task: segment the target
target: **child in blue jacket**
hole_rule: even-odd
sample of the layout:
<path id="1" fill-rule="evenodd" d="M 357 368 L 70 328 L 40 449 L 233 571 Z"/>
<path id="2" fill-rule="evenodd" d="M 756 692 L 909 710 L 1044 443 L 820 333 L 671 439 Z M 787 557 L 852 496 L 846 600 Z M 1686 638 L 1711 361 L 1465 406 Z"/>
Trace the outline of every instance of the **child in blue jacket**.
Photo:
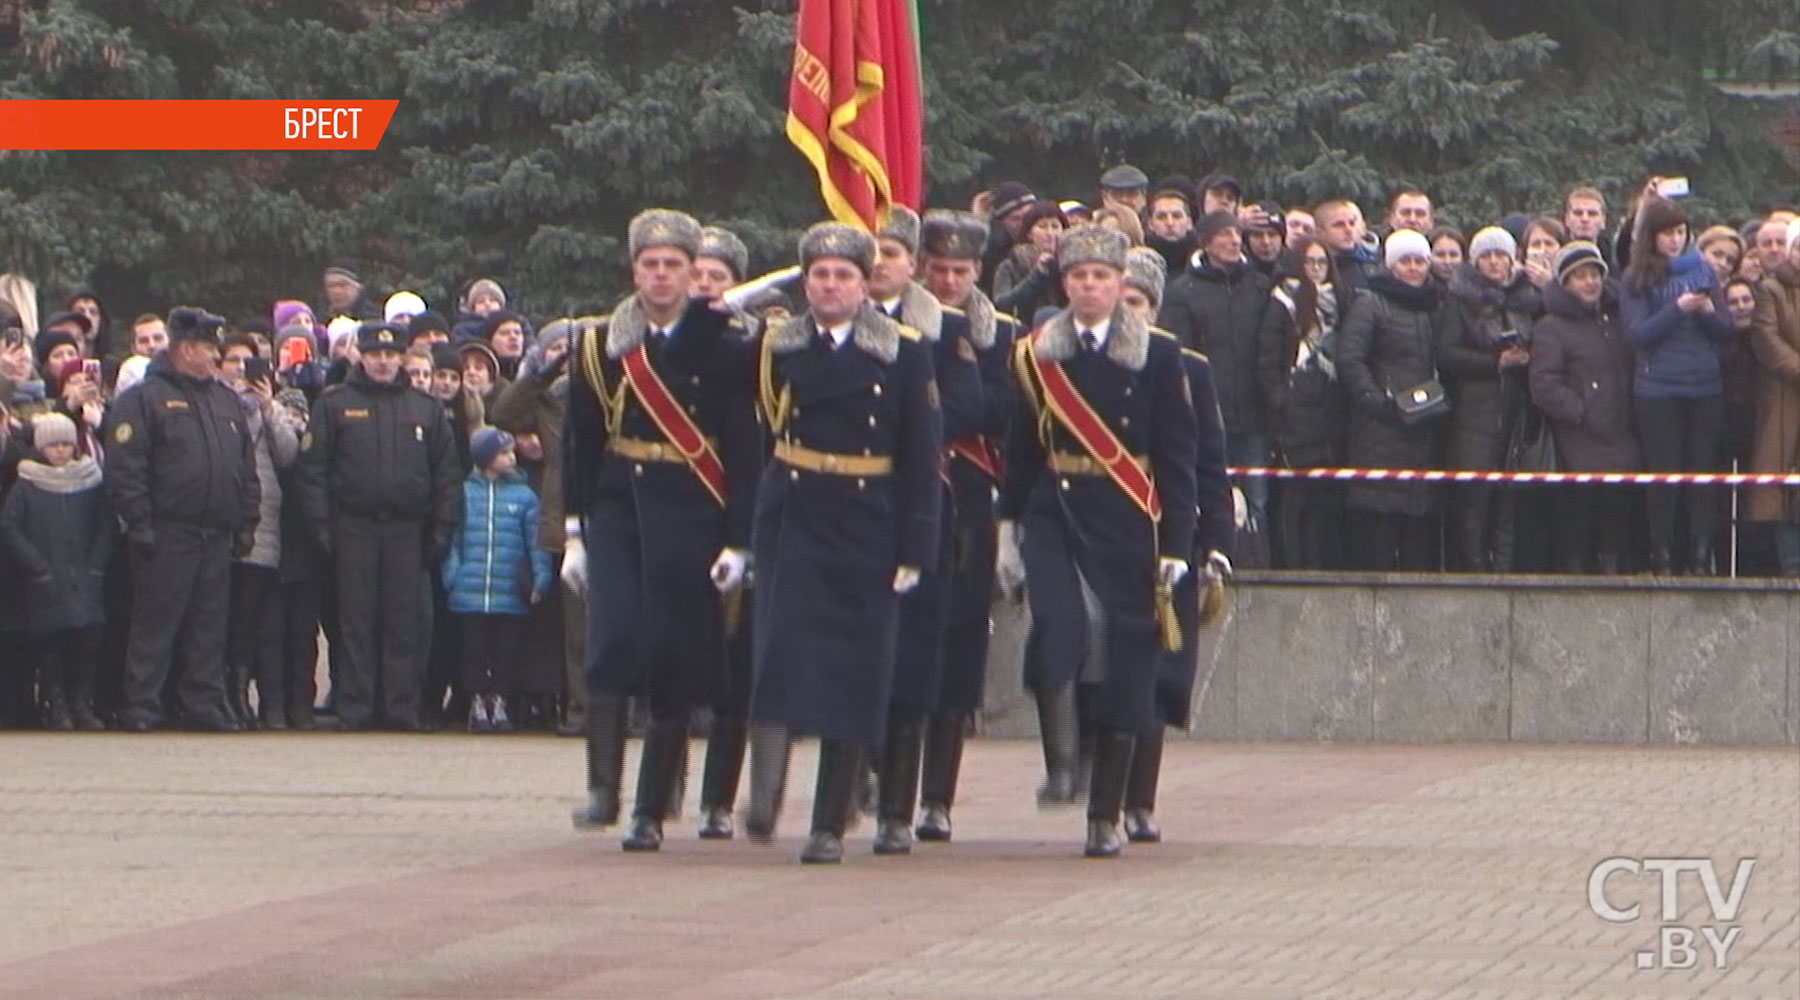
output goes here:
<path id="1" fill-rule="evenodd" d="M 486 426 L 472 434 L 470 448 L 474 469 L 463 485 L 463 516 L 441 571 L 450 610 L 458 619 L 461 630 L 465 690 L 470 698 L 468 729 L 473 733 L 512 731 L 502 694 L 513 682 L 511 667 L 523 647 L 528 610 L 551 592 L 553 573 L 550 553 L 536 547 L 541 504 L 524 476 L 518 470 L 512 435 Z"/>

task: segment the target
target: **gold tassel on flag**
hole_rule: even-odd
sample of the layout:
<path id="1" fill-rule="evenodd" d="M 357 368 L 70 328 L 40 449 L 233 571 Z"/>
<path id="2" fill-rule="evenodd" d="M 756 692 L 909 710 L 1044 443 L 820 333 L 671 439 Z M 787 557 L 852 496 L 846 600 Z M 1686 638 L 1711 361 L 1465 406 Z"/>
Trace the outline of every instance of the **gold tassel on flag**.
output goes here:
<path id="1" fill-rule="evenodd" d="M 743 596 L 746 588 L 740 587 L 721 596 L 724 621 L 725 635 L 728 640 L 736 637 L 742 622 L 742 614 Z"/>
<path id="2" fill-rule="evenodd" d="M 1183 645 L 1180 624 L 1175 610 L 1173 585 L 1160 581 L 1156 586 L 1156 618 L 1160 628 L 1163 647 L 1168 652 L 1179 652 Z"/>
<path id="3" fill-rule="evenodd" d="M 1225 592 L 1224 582 L 1215 575 L 1205 583 L 1201 592 L 1198 624 L 1200 629 L 1209 629 L 1217 622 L 1223 611 Z"/>

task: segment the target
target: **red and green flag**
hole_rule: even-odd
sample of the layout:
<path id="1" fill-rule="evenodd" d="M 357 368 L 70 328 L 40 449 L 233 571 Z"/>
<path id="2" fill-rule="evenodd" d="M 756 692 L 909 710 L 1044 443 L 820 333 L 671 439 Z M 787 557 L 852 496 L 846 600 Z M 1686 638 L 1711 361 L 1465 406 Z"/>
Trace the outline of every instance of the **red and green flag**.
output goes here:
<path id="1" fill-rule="evenodd" d="M 786 133 L 818 173 L 823 198 L 834 219 L 871 231 L 878 229 L 890 205 L 899 203 L 918 210 L 922 196 L 922 113 L 918 24 L 915 0 L 800 0 Z"/>

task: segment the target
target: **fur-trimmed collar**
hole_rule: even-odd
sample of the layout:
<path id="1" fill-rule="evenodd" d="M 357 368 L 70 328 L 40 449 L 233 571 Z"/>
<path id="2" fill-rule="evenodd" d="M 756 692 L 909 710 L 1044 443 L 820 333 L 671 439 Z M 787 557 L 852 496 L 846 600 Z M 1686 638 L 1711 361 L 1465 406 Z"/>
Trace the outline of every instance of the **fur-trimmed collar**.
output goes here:
<path id="1" fill-rule="evenodd" d="M 57 494 L 71 494 L 98 487 L 102 482 L 102 469 L 92 457 L 81 456 L 60 468 L 32 460 L 21 461 L 17 467 L 19 478 L 29 482 L 48 493 Z"/>
<path id="2" fill-rule="evenodd" d="M 920 331 L 923 339 L 930 343 L 935 343 L 941 338 L 941 327 L 944 314 L 940 302 L 917 282 L 909 282 L 901 295 L 901 322 Z"/>
<path id="3" fill-rule="evenodd" d="M 616 359 L 635 349 L 645 339 L 648 323 L 636 294 L 623 300 L 612 312 L 609 319 L 606 346 L 606 353 L 609 358 Z"/>
<path id="4" fill-rule="evenodd" d="M 978 350 L 985 351 L 993 348 L 997 335 L 997 311 L 991 299 L 978 288 L 972 288 L 962 307 L 968 319 L 969 335 L 970 342 Z"/>
<path id="5" fill-rule="evenodd" d="M 898 325 L 870 303 L 864 302 L 853 319 L 852 339 L 856 347 L 885 364 L 892 363 L 897 356 L 901 335 Z M 820 331 L 809 311 L 780 324 L 771 324 L 766 334 L 772 353 L 779 355 L 793 353 L 807 347 Z"/>
<path id="6" fill-rule="evenodd" d="M 1110 359 L 1130 371 L 1141 371 L 1146 363 L 1150 333 L 1148 325 L 1122 306 L 1117 306 L 1113 313 L 1105 350 Z M 1054 362 L 1064 361 L 1075 356 L 1079 348 L 1072 310 L 1064 309 L 1046 322 L 1036 339 L 1034 350 L 1042 360 Z"/>

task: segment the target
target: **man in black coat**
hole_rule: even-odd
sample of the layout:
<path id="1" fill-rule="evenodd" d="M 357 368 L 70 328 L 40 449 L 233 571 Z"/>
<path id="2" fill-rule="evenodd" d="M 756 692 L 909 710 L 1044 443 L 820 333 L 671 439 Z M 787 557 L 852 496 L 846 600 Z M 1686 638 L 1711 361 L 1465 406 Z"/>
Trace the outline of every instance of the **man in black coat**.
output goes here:
<path id="1" fill-rule="evenodd" d="M 879 761 L 878 828 L 873 847 L 878 855 L 910 853 L 926 717 L 935 709 L 943 681 L 946 631 L 952 593 L 946 573 L 956 528 L 955 504 L 945 480 L 936 569 L 925 570 L 918 586 L 902 597 L 894 680 L 889 702 L 886 736 Z M 888 317 L 918 333 L 930 356 L 939 393 L 942 438 L 948 442 L 979 432 L 984 417 L 982 380 L 974 348 L 968 339 L 969 319 L 959 307 L 943 304 L 914 279 L 922 222 L 910 208 L 892 206 L 888 221 L 876 235 L 877 259 L 869 282 L 870 300 Z"/>
<path id="2" fill-rule="evenodd" d="M 135 597 L 126 659 L 124 708 L 119 721 L 126 731 L 147 732 L 162 721 L 162 694 L 178 639 L 184 656 L 176 694 L 189 725 L 209 731 L 242 731 L 225 709 L 224 664 L 231 558 L 249 550 L 258 517 L 260 492 L 251 437 L 238 396 L 216 378 L 224 318 L 183 306 L 168 316 L 169 348 L 150 363 L 144 380 L 117 398 L 108 418 L 106 482 L 131 547 Z"/>
<path id="3" fill-rule="evenodd" d="M 1266 466 L 1270 453 L 1266 407 L 1257 368 L 1261 324 L 1270 301 L 1272 280 L 1244 259 L 1242 225 L 1232 213 L 1216 212 L 1203 218 L 1199 231 L 1200 247 L 1185 272 L 1170 282 L 1160 313 L 1160 326 L 1175 335 L 1183 346 L 1201 352 L 1211 360 L 1229 445 L 1228 457 L 1232 465 Z M 1253 523 L 1266 524 L 1269 481 L 1259 478 L 1246 481 L 1242 486 Z"/>
<path id="4" fill-rule="evenodd" d="M 651 716 L 638 778 L 633 821 L 622 847 L 629 851 L 658 850 L 675 780 L 685 764 L 691 711 L 719 700 L 725 681 L 725 624 L 721 597 L 742 587 L 749 564 L 750 523 L 763 446 L 754 416 L 753 346 L 736 332 L 730 310 L 689 296 L 694 259 L 701 244 L 701 226 L 686 213 L 652 208 L 632 219 L 628 234 L 636 291 L 603 319 L 584 324 L 574 345 L 564 436 L 565 580 L 588 593 L 586 656 L 588 703 L 588 804 L 574 814 L 578 827 L 609 827 L 618 817 L 628 697 L 647 698 Z"/>
<path id="5" fill-rule="evenodd" d="M 342 385 L 323 394 L 315 404 L 302 445 L 298 479 L 303 512 L 315 545 L 334 567 L 339 628 L 346 654 L 340 671 L 337 704 L 340 730 L 366 729 L 380 720 L 398 731 L 420 731 L 426 628 L 422 573 L 441 564 L 461 515 L 461 469 L 449 422 L 440 403 L 412 388 L 402 369 L 406 330 L 390 323 L 363 324 L 358 331 L 359 364 Z"/>
<path id="6" fill-rule="evenodd" d="M 753 533 L 757 584 L 753 592 L 755 659 L 751 714 L 750 808 L 744 824 L 752 839 L 771 839 L 779 811 L 793 736 L 816 735 L 822 739 L 811 837 L 801 859 L 812 864 L 840 862 L 847 814 L 865 750 L 882 745 L 894 672 L 900 597 L 914 589 L 938 560 L 942 439 L 938 392 L 928 345 L 866 300 L 876 249 L 871 235 L 835 222 L 809 228 L 799 245 L 808 309 L 763 334 L 757 392 L 775 446 L 758 494 Z"/>
<path id="7" fill-rule="evenodd" d="M 1038 796 L 1042 804 L 1075 802 L 1077 724 L 1074 690 L 1078 678 L 1098 685 L 1091 716 L 1096 731 L 1085 854 L 1112 857 L 1122 849 L 1118 828 L 1134 740 L 1157 732 L 1156 689 L 1158 658 L 1173 625 L 1172 590 L 1188 572 L 1195 525 L 1197 428 L 1179 343 L 1156 335 L 1144 320 L 1122 306 L 1128 238 L 1114 230 L 1092 227 L 1065 238 L 1059 253 L 1070 304 L 1015 350 L 1014 363 L 1022 401 L 1011 425 L 1000 504 L 998 576 L 1009 593 L 1027 586 L 1033 620 L 1025 677 L 1038 701 L 1048 777 Z"/>
<path id="8" fill-rule="evenodd" d="M 942 652 L 942 681 L 925 730 L 917 836 L 922 841 L 947 841 L 951 837 L 950 813 L 959 776 L 966 727 L 982 704 L 992 611 L 996 546 L 993 494 L 1000 482 L 1001 452 L 1016 396 L 1009 360 L 1020 325 L 1015 318 L 997 311 L 990 298 L 977 287 L 983 231 L 981 220 L 967 213 L 932 211 L 925 215 L 921 239 L 927 289 L 947 307 L 959 309 L 967 319 L 968 342 L 974 351 L 981 379 L 981 415 L 977 425 L 963 433 L 951 432 L 946 408 L 947 475 L 953 528 L 942 571 L 950 594 Z"/>

